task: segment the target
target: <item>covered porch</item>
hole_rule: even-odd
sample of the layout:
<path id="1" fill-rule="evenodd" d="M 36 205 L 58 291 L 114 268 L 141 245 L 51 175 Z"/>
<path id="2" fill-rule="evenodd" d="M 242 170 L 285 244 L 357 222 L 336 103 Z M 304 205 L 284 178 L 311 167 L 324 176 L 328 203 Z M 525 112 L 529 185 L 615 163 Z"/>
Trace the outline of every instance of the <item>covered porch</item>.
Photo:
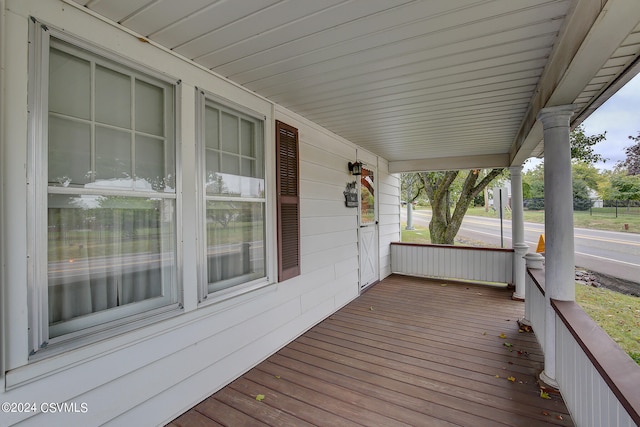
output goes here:
<path id="1" fill-rule="evenodd" d="M 640 369 L 601 340 L 584 341 L 600 332 L 575 305 L 573 294 L 573 225 L 571 220 L 569 132 L 640 71 L 640 3 L 636 0 L 439 0 L 324 1 L 0 0 L 0 157 L 3 161 L 0 196 L 0 310 L 0 391 L 4 402 L 58 402 L 87 409 L 78 413 L 17 412 L 3 414 L 2 425 L 237 425 L 280 424 L 534 425 L 547 423 L 627 427 L 640 424 Z M 513 206 L 522 206 L 521 168 L 526 158 L 544 156 L 549 183 L 546 273 L 525 271 L 522 212 L 515 208 L 513 250 L 499 251 L 401 245 L 400 172 L 509 167 Z M 169 260 L 159 289 L 129 306 L 70 304 L 68 330 L 56 330 L 56 319 L 49 318 L 57 260 L 79 267 L 74 258 L 49 259 L 49 237 L 58 230 L 49 223 L 67 196 L 131 198 L 127 213 L 162 199 L 162 208 L 147 208 L 157 219 L 148 236 L 167 234 L 166 244 L 152 246 Z M 209 246 L 228 249 L 227 235 L 235 240 L 260 268 L 250 275 L 242 262 L 231 279 L 209 267 Z M 372 173 L 372 210 L 353 209 L 344 199 L 358 178 L 349 167 L 356 162 Z M 218 211 L 209 205 L 224 206 L 236 222 L 255 226 L 256 236 L 206 234 Z M 545 380 L 560 387 L 567 407 L 554 394 L 543 400 L 534 378 L 543 370 Z M 140 252 L 122 244 L 136 234 L 118 225 L 117 262 Z M 111 175 L 95 175 L 102 159 L 116 159 L 121 150 L 129 159 Z M 282 176 L 291 176 L 296 191 L 286 195 L 290 221 L 282 221 Z M 70 225 L 93 239 L 103 231 L 86 227 L 95 215 Z M 134 185 L 137 167 L 148 170 L 148 187 Z M 515 289 L 478 287 L 479 280 L 515 284 Z M 72 74 L 50 66 L 53 61 L 81 65 Z M 536 335 L 518 332 L 517 318 L 528 319 Z M 231 182 L 251 182 L 244 191 L 222 186 L 222 175 Z M 286 238 L 290 251 L 282 251 L 283 223 L 294 224 Z M 465 284 L 408 277 L 423 276 L 469 280 Z M 74 153 L 83 153 L 83 170 L 75 169 Z M 125 190 L 114 186 L 124 177 L 134 177 Z M 291 157 L 290 167 L 280 167 L 280 154 Z M 116 76 L 122 97 L 111 96 Z M 149 128 L 135 124 L 149 113 Z M 282 135 L 289 139 L 288 149 L 280 149 Z M 81 210 L 77 204 L 66 203 L 68 212 Z M 234 203 L 255 208 L 237 212 Z M 72 247 L 84 253 L 84 242 Z M 101 264 L 90 270 L 100 276 Z"/>
<path id="2" fill-rule="evenodd" d="M 575 425 L 560 395 L 550 394 L 548 399 L 541 398 L 536 378 L 543 367 L 543 353 L 533 333 L 521 332 L 517 323 L 525 314 L 524 303 L 512 300 L 512 291 L 506 288 L 475 283 L 413 277 L 394 274 L 372 287 L 358 298 L 236 380 L 173 421 L 169 426 L 254 425 L 431 425 L 499 426 Z M 255 398 L 259 395 L 265 396 L 261 402 Z"/>

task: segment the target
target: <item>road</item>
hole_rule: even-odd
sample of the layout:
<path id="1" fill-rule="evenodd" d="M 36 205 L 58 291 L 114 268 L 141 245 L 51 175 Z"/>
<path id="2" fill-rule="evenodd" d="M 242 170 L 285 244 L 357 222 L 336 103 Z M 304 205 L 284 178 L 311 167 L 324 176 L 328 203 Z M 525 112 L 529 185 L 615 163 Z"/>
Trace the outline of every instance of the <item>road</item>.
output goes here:
<path id="1" fill-rule="evenodd" d="M 636 282 L 640 281 L 640 234 L 596 230 L 579 228 L 574 229 L 575 258 L 576 266 L 583 267 L 593 271 Z M 501 246 L 500 231 L 500 219 L 493 218 L 466 216 L 457 237 L 474 240 L 497 246 Z M 529 245 L 531 252 L 535 252 L 540 235 L 544 233 L 544 224 L 525 222 L 525 243 Z M 427 211 L 413 211 L 414 224 L 427 227 L 430 220 L 431 213 Z M 504 247 L 511 247 L 511 220 L 503 220 Z M 403 209 L 403 221 L 407 210 Z"/>

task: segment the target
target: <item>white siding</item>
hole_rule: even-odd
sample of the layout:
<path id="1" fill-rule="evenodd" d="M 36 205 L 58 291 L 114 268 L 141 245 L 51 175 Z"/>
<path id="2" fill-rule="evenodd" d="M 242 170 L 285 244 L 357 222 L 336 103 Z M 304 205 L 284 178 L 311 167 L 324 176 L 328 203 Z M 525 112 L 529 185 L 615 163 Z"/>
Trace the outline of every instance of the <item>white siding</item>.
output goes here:
<path id="1" fill-rule="evenodd" d="M 1 424 L 85 426 L 106 423 L 118 425 L 152 425 L 167 422 L 258 363 L 303 332 L 357 296 L 359 291 L 358 274 L 357 209 L 345 208 L 343 192 L 347 182 L 353 181 L 346 164 L 356 158 L 356 146 L 302 118 L 177 57 L 57 0 L 8 0 L 6 21 L 1 39 L 7 44 L 6 96 L 1 106 L 7 125 L 2 141 L 3 163 L 2 169 L 4 222 L 2 249 L 8 265 L 3 272 L 4 314 L 10 321 L 3 325 L 2 343 L 5 350 L 3 367 L 7 370 L 0 393 L 2 402 L 73 402 L 88 404 L 87 414 L 2 414 Z M 194 135 L 195 87 L 200 88 L 264 115 L 266 119 L 267 174 L 272 177 L 274 168 L 273 120 L 281 120 L 299 129 L 301 161 L 301 275 L 282 283 L 275 283 L 252 292 L 200 307 L 197 303 L 195 248 L 198 237 L 193 226 L 195 195 L 183 194 L 186 223 L 183 228 L 185 264 L 182 279 L 185 301 L 183 313 L 161 321 L 34 362 L 28 359 L 27 235 L 26 224 L 27 213 L 25 165 L 27 161 L 27 38 L 30 16 L 143 65 L 181 80 L 181 152 L 185 184 L 194 187 L 196 153 Z M 397 209 L 398 179 L 387 173 L 387 162 L 380 162 L 381 210 L 381 268 L 387 276 L 389 269 L 388 242 L 399 237 L 399 218 L 392 217 Z M 271 202 L 269 235 L 273 236 L 275 217 Z M 275 195 L 272 184 L 268 196 L 272 202 Z M 271 237 L 269 250 L 274 251 L 275 243 Z M 269 268 L 273 278 L 274 258 Z"/>

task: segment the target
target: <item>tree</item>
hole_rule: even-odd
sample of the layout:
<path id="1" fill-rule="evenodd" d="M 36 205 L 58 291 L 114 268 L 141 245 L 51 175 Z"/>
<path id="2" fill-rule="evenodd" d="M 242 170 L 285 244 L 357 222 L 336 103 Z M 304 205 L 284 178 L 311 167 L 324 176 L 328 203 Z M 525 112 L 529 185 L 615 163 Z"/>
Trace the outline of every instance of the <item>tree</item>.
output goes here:
<path id="1" fill-rule="evenodd" d="M 572 161 L 572 177 L 573 181 L 580 180 L 584 182 L 588 187 L 588 188 L 599 192 L 602 187 L 606 184 L 606 182 L 598 169 L 594 165 L 580 161 Z"/>
<path id="2" fill-rule="evenodd" d="M 570 134 L 571 156 L 572 159 L 590 164 L 601 162 L 606 162 L 606 158 L 599 154 L 594 152 L 594 146 L 598 143 L 604 141 L 606 138 L 606 132 L 599 134 L 588 136 L 585 133 L 584 126 L 581 124 L 574 129 Z"/>
<path id="3" fill-rule="evenodd" d="M 640 200 L 640 175 L 630 175 L 626 169 L 622 168 L 619 168 L 614 171 L 608 173 L 609 185 L 604 192 L 604 198 L 608 200 Z"/>
<path id="4" fill-rule="evenodd" d="M 640 131 L 636 137 L 630 136 L 628 138 L 636 142 L 635 144 L 629 147 L 625 148 L 626 160 L 618 163 L 618 166 L 626 168 L 629 175 L 640 175 Z"/>
<path id="5" fill-rule="evenodd" d="M 421 172 L 417 174 L 421 181 L 432 208 L 432 216 L 429 226 L 431 242 L 441 244 L 453 244 L 462 222 L 464 216 L 474 198 L 496 178 L 502 174 L 503 169 L 494 169 L 484 175 L 481 170 L 471 170 L 466 172 L 456 171 L 434 172 Z M 452 204 L 454 197 L 456 201 Z"/>

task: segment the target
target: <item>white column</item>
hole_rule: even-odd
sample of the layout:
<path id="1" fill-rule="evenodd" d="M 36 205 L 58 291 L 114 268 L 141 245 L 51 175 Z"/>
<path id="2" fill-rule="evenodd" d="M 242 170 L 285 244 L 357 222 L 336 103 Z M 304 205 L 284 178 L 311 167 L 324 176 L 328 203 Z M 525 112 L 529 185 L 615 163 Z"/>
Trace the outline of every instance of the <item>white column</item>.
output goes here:
<path id="1" fill-rule="evenodd" d="M 514 249 L 513 270 L 513 278 L 515 291 L 511 297 L 515 300 L 525 300 L 525 276 L 526 270 L 524 257 L 528 250 L 528 246 L 524 241 L 523 197 L 522 182 L 522 166 L 509 167 L 511 178 L 511 198 L 512 220 L 512 248 Z"/>
<path id="2" fill-rule="evenodd" d="M 540 379 L 549 385 L 557 388 L 556 375 L 556 358 L 555 313 L 550 303 L 550 299 L 575 301 L 575 274 L 572 183 L 570 141 L 570 119 L 576 109 L 573 104 L 542 109 L 537 116 L 542 123 L 544 131 L 545 233 L 545 355 L 544 359 L 545 367 Z"/>

